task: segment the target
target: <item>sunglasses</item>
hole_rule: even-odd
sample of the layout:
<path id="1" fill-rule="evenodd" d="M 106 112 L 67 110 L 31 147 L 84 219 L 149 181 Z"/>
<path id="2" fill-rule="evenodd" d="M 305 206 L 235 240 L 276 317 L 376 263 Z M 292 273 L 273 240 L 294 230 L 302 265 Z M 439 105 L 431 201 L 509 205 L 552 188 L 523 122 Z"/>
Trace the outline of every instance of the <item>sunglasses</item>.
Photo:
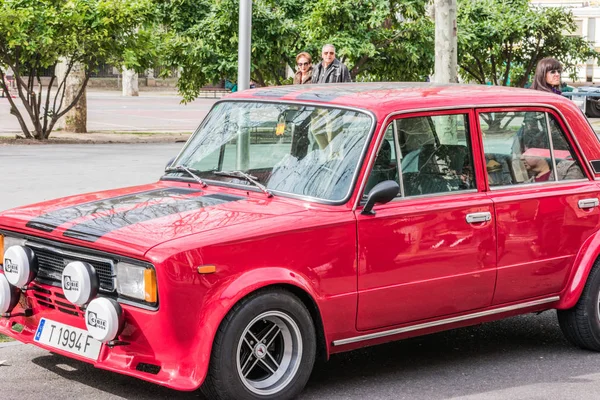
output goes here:
<path id="1" fill-rule="evenodd" d="M 335 52 L 324 52 L 321 54 L 326 55 L 335 55 Z"/>
<path id="2" fill-rule="evenodd" d="M 561 74 L 562 72 L 562 70 L 558 69 L 554 69 L 547 71 L 551 74 Z"/>
<path id="3" fill-rule="evenodd" d="M 297 66 L 300 67 L 307 66 L 311 64 L 307 62 L 303 63 L 298 63 Z"/>

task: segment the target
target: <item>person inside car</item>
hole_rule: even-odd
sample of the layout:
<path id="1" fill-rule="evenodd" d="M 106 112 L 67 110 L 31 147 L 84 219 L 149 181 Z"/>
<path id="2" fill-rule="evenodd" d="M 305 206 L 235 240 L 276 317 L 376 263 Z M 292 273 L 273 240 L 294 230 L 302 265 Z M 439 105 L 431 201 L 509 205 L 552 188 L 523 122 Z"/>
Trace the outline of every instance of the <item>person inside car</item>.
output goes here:
<path id="1" fill-rule="evenodd" d="M 521 158 L 530 176 L 528 183 L 535 182 L 554 181 L 554 175 L 552 171 L 550 152 L 547 136 L 544 132 L 534 132 L 530 131 L 524 133 L 523 140 L 523 152 Z M 559 181 L 566 180 L 583 179 L 585 177 L 581 169 L 574 160 L 570 159 L 570 155 L 567 155 L 565 159 L 556 160 L 556 168 L 557 176 Z M 555 157 L 557 152 L 555 149 Z"/>

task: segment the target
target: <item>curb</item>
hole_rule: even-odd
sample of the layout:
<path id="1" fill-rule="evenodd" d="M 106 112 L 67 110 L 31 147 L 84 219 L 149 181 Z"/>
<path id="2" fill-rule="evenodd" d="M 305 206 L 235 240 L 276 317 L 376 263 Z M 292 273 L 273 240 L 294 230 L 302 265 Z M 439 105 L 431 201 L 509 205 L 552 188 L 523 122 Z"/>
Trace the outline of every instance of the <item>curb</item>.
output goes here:
<path id="1" fill-rule="evenodd" d="M 174 132 L 172 133 L 126 134 L 104 133 L 76 134 L 59 134 L 42 141 L 31 139 L 16 138 L 0 133 L 0 146 L 5 145 L 42 145 L 65 144 L 130 144 L 153 143 L 185 143 L 193 133 L 187 132 Z"/>
<path id="2" fill-rule="evenodd" d="M 6 342 L 0 343 L 0 349 L 2 348 L 15 346 L 19 345 L 23 345 L 24 343 L 17 341 L 13 341 L 9 342 Z"/>

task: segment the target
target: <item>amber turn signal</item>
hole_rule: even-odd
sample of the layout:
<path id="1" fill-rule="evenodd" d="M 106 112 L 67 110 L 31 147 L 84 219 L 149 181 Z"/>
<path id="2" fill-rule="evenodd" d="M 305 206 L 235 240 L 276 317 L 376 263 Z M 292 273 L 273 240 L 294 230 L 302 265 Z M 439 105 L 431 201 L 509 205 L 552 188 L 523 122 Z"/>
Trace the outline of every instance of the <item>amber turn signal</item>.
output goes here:
<path id="1" fill-rule="evenodd" d="M 154 269 L 144 269 L 144 281 L 145 297 L 145 301 L 151 303 L 156 303 L 157 299 L 157 291 L 156 278 L 156 274 Z"/>
<path id="2" fill-rule="evenodd" d="M 197 270 L 198 270 L 198 273 L 203 274 L 208 274 L 215 273 L 216 271 L 216 266 L 212 265 L 205 265 L 203 266 L 199 266 Z"/>

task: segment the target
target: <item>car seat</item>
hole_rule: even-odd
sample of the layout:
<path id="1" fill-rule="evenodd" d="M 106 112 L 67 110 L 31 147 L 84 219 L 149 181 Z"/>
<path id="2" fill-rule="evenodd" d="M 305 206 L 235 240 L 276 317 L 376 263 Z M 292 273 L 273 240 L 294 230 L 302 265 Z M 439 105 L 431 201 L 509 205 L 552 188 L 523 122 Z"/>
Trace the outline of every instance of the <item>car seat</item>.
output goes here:
<path id="1" fill-rule="evenodd" d="M 463 183 L 459 177 L 465 167 L 470 165 L 468 154 L 468 148 L 464 145 L 438 145 L 431 143 L 422 146 L 419 156 L 418 172 L 403 173 L 403 179 L 405 187 L 405 192 L 406 196 L 440 193 L 463 189 Z"/>

